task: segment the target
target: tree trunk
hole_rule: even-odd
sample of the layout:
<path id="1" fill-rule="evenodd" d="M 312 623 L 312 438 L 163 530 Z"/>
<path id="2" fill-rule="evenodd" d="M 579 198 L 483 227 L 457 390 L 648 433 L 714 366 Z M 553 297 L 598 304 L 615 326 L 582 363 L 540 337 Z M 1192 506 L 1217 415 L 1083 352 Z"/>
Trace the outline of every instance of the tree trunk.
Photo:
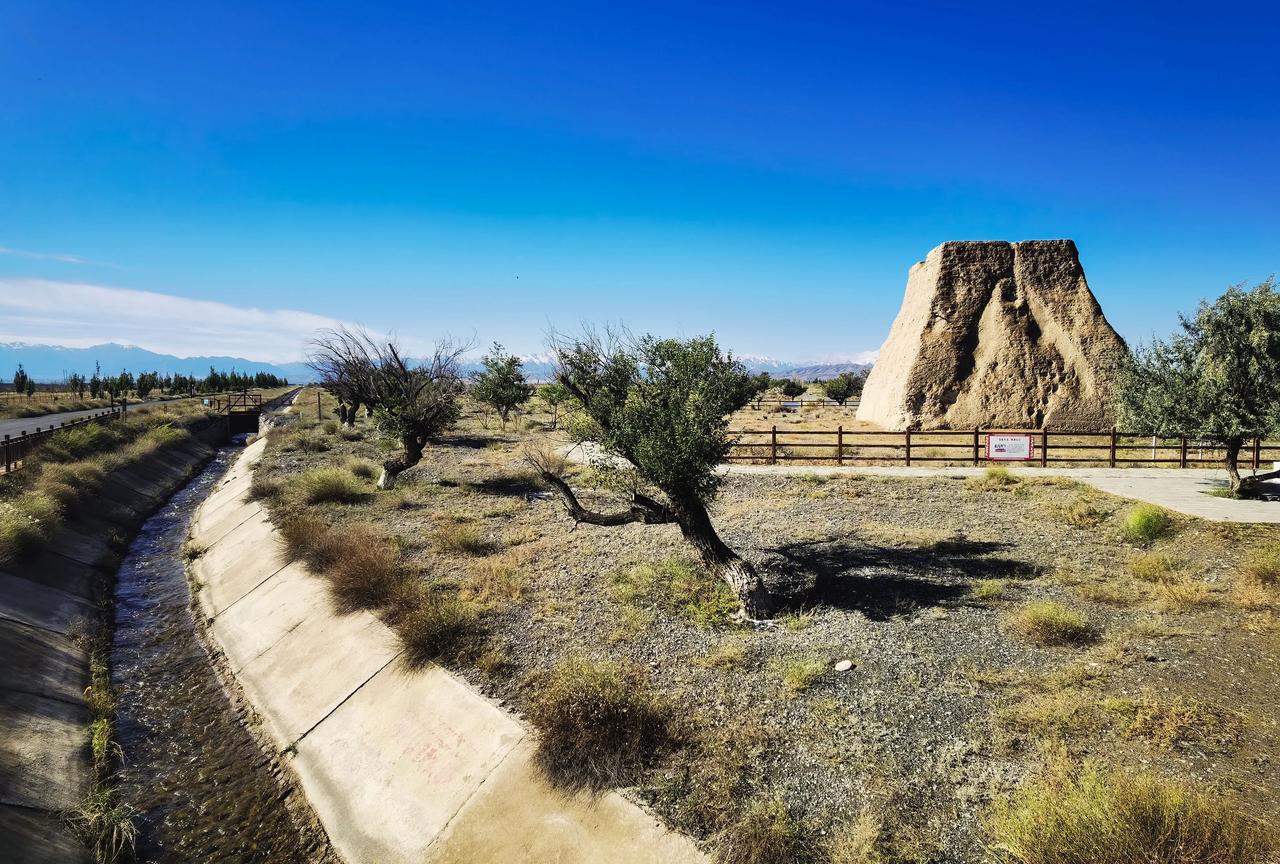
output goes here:
<path id="1" fill-rule="evenodd" d="M 344 425 L 350 428 L 354 428 L 357 415 L 360 405 L 360 401 L 353 401 L 349 407 L 344 421 Z"/>
<path id="2" fill-rule="evenodd" d="M 716 532 L 705 506 L 700 502 L 691 499 L 672 503 L 672 510 L 681 529 L 682 535 L 697 551 L 703 564 L 712 574 L 725 581 L 738 597 L 743 615 L 748 619 L 757 620 L 769 617 L 774 606 L 774 600 L 755 568 L 724 543 Z"/>
<path id="3" fill-rule="evenodd" d="M 402 443 L 403 449 L 400 454 L 384 462 L 382 473 L 377 483 L 377 488 L 385 490 L 393 488 L 397 477 L 404 471 L 420 462 L 423 454 L 424 442 L 412 435 L 403 436 Z"/>
<path id="4" fill-rule="evenodd" d="M 1229 438 L 1225 443 L 1226 456 L 1225 460 L 1231 492 L 1235 495 L 1239 495 L 1242 485 L 1242 480 L 1239 473 L 1238 464 L 1239 453 L 1243 445 L 1243 439 L 1237 438 Z"/>

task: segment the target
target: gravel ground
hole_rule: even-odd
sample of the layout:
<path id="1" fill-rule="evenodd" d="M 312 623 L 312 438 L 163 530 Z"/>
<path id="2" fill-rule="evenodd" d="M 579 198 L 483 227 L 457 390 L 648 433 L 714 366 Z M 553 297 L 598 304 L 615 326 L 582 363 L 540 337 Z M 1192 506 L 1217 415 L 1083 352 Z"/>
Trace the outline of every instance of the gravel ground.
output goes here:
<path id="1" fill-rule="evenodd" d="M 709 839 L 746 801 L 781 797 L 821 835 L 869 810 L 885 813 L 884 842 L 906 861 L 983 861 L 981 817 L 993 797 L 1010 789 L 1042 762 L 1044 747 L 1159 769 L 1232 789 L 1263 817 L 1280 817 L 1277 801 L 1279 639 L 1274 598 L 1242 604 L 1231 591 L 1240 559 L 1253 546 L 1280 541 L 1275 528 L 1217 525 L 1178 517 L 1175 536 L 1158 544 L 1210 591 L 1196 603 L 1174 605 L 1154 587 L 1127 577 L 1126 563 L 1145 552 L 1123 542 L 1118 525 L 1131 504 L 1066 481 L 1036 481 L 991 488 L 960 479 L 728 476 L 713 514 L 726 542 L 763 566 L 786 603 L 778 627 L 755 631 L 724 622 L 701 625 L 688 613 L 619 598 L 613 586 L 630 568 L 690 555 L 675 526 L 573 527 L 557 501 L 543 496 L 519 456 L 522 444 L 546 435 L 536 417 L 522 422 L 533 431 L 505 431 L 471 411 L 456 432 L 432 448 L 396 491 L 372 494 L 366 504 L 324 506 L 330 521 L 373 521 L 399 537 L 407 562 L 426 579 L 475 593 L 477 573 L 496 561 L 515 568 L 519 584 L 499 599 L 482 597 L 489 650 L 484 661 L 458 671 L 517 712 L 541 673 L 572 654 L 637 665 L 676 706 L 694 742 L 663 759 L 631 794 L 680 827 Z M 1062 731 L 1008 722 L 1009 712 L 1042 699 L 1148 699 L 1162 705 L 1180 695 L 1239 720 L 1157 741 L 1108 718 Z M 1051 598 L 1083 612 L 1100 635 L 1092 644 L 1040 648 L 1013 634 L 1008 619 L 1025 601 Z M 381 458 L 371 433 L 354 442 L 329 433 L 330 450 L 310 454 L 272 446 L 258 471 L 279 478 L 352 457 Z M 481 556 L 438 551 L 437 533 L 459 523 L 480 530 L 490 546 Z M 821 662 L 820 675 L 799 693 L 784 687 L 781 666 L 801 658 Z M 723 812 L 709 816 L 700 802 L 723 776 L 731 778 Z M 1092 508 L 1082 528 L 1070 523 L 1072 505 Z M 595 490 L 586 496 L 603 504 L 609 493 Z M 272 507 L 290 509 L 288 493 Z"/>

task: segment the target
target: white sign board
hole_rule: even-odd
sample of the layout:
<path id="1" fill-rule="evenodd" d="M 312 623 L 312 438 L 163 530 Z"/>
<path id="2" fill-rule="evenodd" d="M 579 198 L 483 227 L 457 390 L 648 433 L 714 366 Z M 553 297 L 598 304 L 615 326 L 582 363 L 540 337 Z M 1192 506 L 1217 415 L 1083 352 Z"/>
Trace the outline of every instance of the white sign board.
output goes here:
<path id="1" fill-rule="evenodd" d="M 1033 435 L 1024 433 L 989 433 L 987 437 L 987 459 L 995 461 L 1024 461 L 1031 460 L 1034 456 Z"/>

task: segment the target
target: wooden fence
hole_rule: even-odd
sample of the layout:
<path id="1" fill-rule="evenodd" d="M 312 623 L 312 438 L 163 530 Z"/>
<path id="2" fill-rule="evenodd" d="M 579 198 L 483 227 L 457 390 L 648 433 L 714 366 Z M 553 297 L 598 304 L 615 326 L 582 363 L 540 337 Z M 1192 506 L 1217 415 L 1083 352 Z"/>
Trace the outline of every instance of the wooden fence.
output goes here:
<path id="1" fill-rule="evenodd" d="M 0 473 L 7 474 L 19 468 L 26 458 L 49 437 L 63 430 L 124 415 L 124 408 L 112 408 L 102 410 L 88 416 L 60 422 L 53 421 L 47 426 L 35 426 L 34 431 L 29 433 L 24 430 L 16 438 L 6 434 L 0 442 Z"/>
<path id="2" fill-rule="evenodd" d="M 752 464 L 777 464 L 786 462 L 827 463 L 846 465 L 944 464 L 978 466 L 1003 460 L 989 460 L 986 451 L 987 434 L 1030 434 L 1033 442 L 1032 458 L 1021 464 L 1125 467 L 1139 465 L 1166 466 L 1182 468 L 1220 466 L 1226 457 L 1220 444 L 1187 438 L 1161 438 L 1117 431 L 1093 433 L 1048 430 L 951 430 L 894 432 L 853 430 L 779 430 L 777 426 L 767 430 L 734 430 L 735 441 L 727 461 Z M 1280 459 L 1280 442 L 1256 440 L 1247 443 L 1240 455 L 1240 467 L 1256 470 Z"/>

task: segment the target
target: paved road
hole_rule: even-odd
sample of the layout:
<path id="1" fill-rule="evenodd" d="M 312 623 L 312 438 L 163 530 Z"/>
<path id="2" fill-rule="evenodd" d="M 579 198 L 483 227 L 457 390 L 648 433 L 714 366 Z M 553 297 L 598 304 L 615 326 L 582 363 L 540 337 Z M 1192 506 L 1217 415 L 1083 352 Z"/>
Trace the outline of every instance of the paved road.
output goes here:
<path id="1" fill-rule="evenodd" d="M 91 416 L 106 409 L 100 408 L 86 410 L 66 412 L 8 420 L 0 420 L 0 439 L 5 435 L 16 437 L 24 432 L 34 432 L 37 427 L 44 429 L 80 418 Z M 149 405 L 162 404 L 158 400 L 129 406 L 130 409 Z"/>

